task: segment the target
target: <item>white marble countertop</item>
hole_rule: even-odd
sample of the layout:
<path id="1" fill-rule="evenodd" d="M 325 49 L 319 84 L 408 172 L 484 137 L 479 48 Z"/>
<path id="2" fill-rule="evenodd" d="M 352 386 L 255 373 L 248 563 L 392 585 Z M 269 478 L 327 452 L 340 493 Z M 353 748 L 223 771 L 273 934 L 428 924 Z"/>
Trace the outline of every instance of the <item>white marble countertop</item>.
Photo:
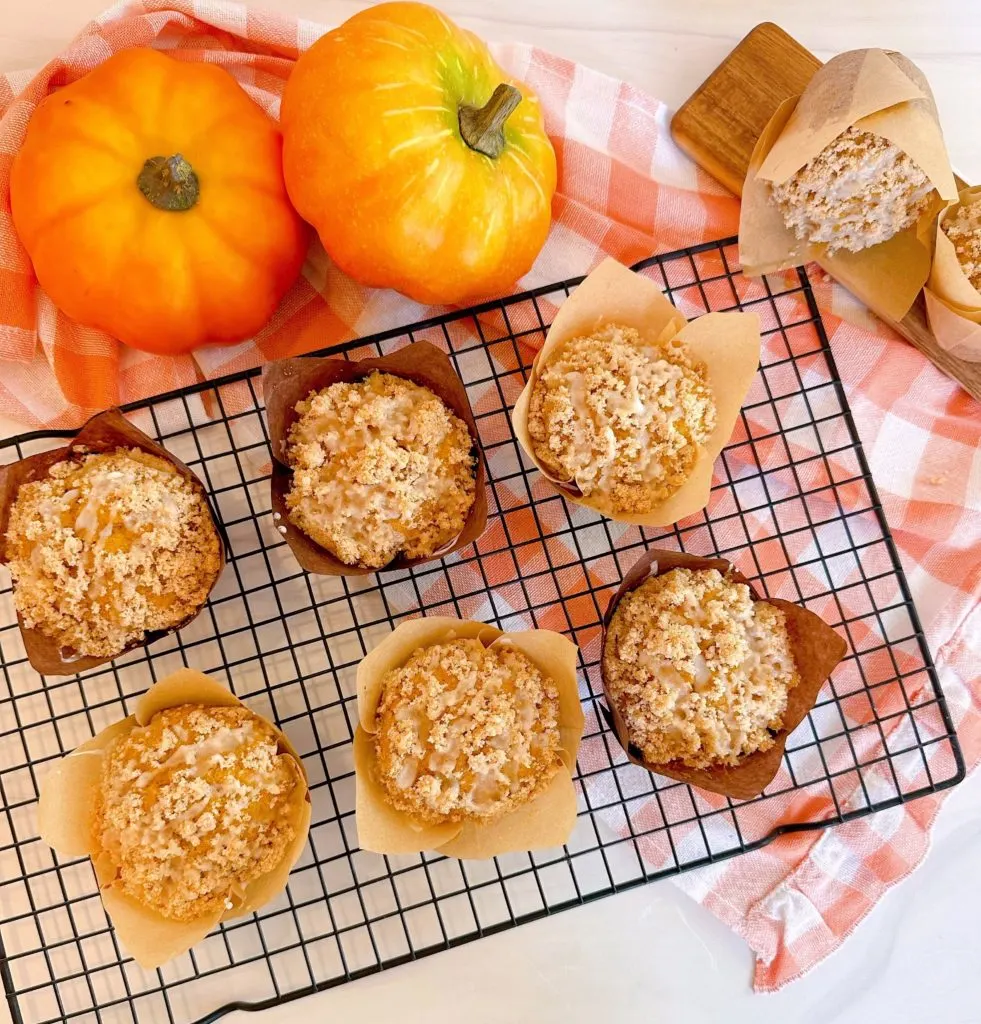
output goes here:
<path id="1" fill-rule="evenodd" d="M 887 895 L 839 952 L 803 979 L 772 996 L 753 995 L 750 986 L 752 956 L 740 939 L 666 881 L 646 886 L 258 1015 L 265 1024 L 357 1017 L 360 1021 L 417 1024 L 455 1020 L 548 1024 L 636 1018 L 666 1024 L 726 1021 L 730 1024 L 862 1024 L 874 1018 L 901 1024 L 981 1022 L 977 977 L 977 922 L 981 917 L 981 890 L 975 874 L 981 851 L 981 777 L 972 777 L 950 796 L 937 822 L 933 848 L 921 870 Z M 488 39 L 528 41 L 625 79 L 672 104 L 679 105 L 747 30 L 760 21 L 775 20 L 821 57 L 856 46 L 877 45 L 901 49 L 924 69 L 936 94 L 955 167 L 969 180 L 981 181 L 981 5 L 975 0 L 832 0 L 809 4 L 761 0 L 698 0 L 693 4 L 644 0 L 441 0 L 442 9 Z M 7 0 L 0 24 L 0 69 L 36 67 L 50 57 L 108 0 Z M 262 0 L 263 6 L 334 24 L 365 5 L 357 0 Z M 235 1014 L 228 1021 L 257 1019 Z"/>

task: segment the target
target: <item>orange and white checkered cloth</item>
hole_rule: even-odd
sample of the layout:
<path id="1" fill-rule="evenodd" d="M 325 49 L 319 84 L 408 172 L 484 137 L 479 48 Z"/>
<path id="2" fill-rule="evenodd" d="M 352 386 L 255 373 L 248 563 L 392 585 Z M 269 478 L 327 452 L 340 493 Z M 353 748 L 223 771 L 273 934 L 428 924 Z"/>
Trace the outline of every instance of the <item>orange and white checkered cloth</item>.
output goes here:
<path id="1" fill-rule="evenodd" d="M 120 4 L 89 26 L 70 47 L 37 74 L 15 73 L 0 78 L 0 413 L 31 428 L 76 426 L 90 411 L 419 319 L 430 312 L 391 292 L 369 292 L 341 276 L 315 245 L 304 273 L 272 321 L 253 341 L 176 358 L 155 357 L 122 348 L 112 338 L 69 322 L 38 288 L 9 218 L 9 170 L 34 106 L 48 91 L 78 78 L 120 47 L 151 44 L 186 60 L 206 60 L 226 66 L 255 100 L 274 116 L 295 56 L 324 32 L 324 27 L 216 0 L 139 0 Z M 981 758 L 981 614 L 976 601 L 981 585 L 981 420 L 978 405 L 915 351 L 870 319 L 837 285 L 817 283 L 816 291 L 845 386 L 970 766 Z M 651 255 L 736 233 L 739 202 L 682 156 L 670 140 L 666 107 L 626 84 L 525 45 L 495 46 L 497 59 L 539 93 L 559 160 L 559 184 L 550 239 L 523 286 L 544 284 L 586 272 L 608 253 L 627 263 Z M 756 988 L 775 989 L 810 969 L 839 945 L 886 891 L 922 862 L 942 794 L 827 830 L 782 837 L 763 850 L 679 877 L 678 884 L 740 933 L 757 953 Z"/>

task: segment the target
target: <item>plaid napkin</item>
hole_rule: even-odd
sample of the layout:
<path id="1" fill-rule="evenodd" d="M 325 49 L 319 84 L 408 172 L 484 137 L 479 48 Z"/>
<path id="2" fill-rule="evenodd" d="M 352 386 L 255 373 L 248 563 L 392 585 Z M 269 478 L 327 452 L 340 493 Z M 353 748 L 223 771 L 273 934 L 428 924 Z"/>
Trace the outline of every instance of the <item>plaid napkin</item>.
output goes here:
<path id="1" fill-rule="evenodd" d="M 141 354 L 65 318 L 39 289 L 11 226 L 8 197 L 9 167 L 35 104 L 50 90 L 73 81 L 121 47 L 152 44 L 182 59 L 216 62 L 231 71 L 254 99 L 274 115 L 295 55 L 325 31 L 322 26 L 215 0 L 147 0 L 120 4 L 88 27 L 65 52 L 34 76 L 22 72 L 0 78 L 0 415 L 32 428 L 74 426 L 90 411 L 416 320 L 431 312 L 391 292 L 369 292 L 340 275 L 315 245 L 301 278 L 268 326 L 251 342 L 170 358 Z M 981 757 L 981 613 L 976 602 L 981 583 L 981 422 L 977 404 L 915 351 L 877 323 L 819 272 L 815 289 L 850 402 L 970 766 Z M 685 158 L 671 143 L 665 106 L 626 84 L 525 45 L 495 46 L 499 61 L 538 91 L 559 159 L 559 181 L 553 229 L 543 252 L 522 286 L 529 287 L 584 273 L 608 253 L 625 262 L 736 233 L 739 202 Z M 939 794 L 825 831 L 782 837 L 763 850 L 679 877 L 676 883 L 741 934 L 757 954 L 756 988 L 774 990 L 808 970 L 841 944 L 886 890 L 906 876 L 926 855 L 932 823 L 944 796 Z"/>

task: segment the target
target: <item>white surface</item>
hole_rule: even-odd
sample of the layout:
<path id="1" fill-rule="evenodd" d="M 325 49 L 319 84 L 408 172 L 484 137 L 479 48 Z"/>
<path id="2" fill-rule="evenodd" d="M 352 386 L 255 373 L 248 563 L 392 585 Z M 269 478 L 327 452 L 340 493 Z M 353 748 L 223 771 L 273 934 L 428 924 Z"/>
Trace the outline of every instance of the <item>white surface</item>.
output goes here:
<path id="1" fill-rule="evenodd" d="M 936 828 L 934 848 L 922 869 L 884 899 L 840 952 L 801 981 L 773 996 L 755 996 L 750 989 L 752 958 L 742 941 L 666 881 L 608 899 L 256 1016 L 236 1015 L 228 1020 L 282 1024 L 316 1019 L 417 1024 L 456 1020 L 542 1024 L 636 1019 L 665 1024 L 770 1024 L 857 1024 L 879 1019 L 895 1024 L 974 1024 L 981 1021 L 977 959 L 977 923 L 981 916 L 981 892 L 976 872 L 981 849 L 981 778 L 973 777 L 949 798 Z M 981 7 L 976 0 L 833 0 L 805 3 L 774 0 L 695 0 L 463 0 L 442 0 L 442 9 L 489 39 L 528 41 L 615 74 L 677 106 L 750 28 L 764 19 L 777 21 L 821 57 L 856 46 L 879 45 L 903 50 L 923 68 L 936 92 L 954 165 L 968 178 L 981 181 Z M 37 67 L 109 0 L 0 0 L 0 68 Z M 352 0 L 264 0 L 265 6 L 333 24 L 364 5 Z"/>
<path id="2" fill-rule="evenodd" d="M 743 943 L 726 927 L 669 883 L 656 883 L 419 961 L 259 1015 L 260 1024 L 293 1024 L 317 1019 L 343 1021 L 355 1015 L 362 1024 L 430 1024 L 461 1020 L 473 1024 L 617 1024 L 631 1020 L 648 1024 L 941 1024 L 977 1024 L 981 1019 L 977 973 L 977 922 L 981 907 L 981 893 L 976 883 L 977 858 L 981 850 L 981 775 L 974 775 L 950 796 L 937 830 L 936 846 L 923 869 L 885 897 L 868 921 L 841 950 L 800 981 L 772 995 L 754 995 L 749 986 L 752 959 Z M 228 1024 L 248 1024 L 255 1015 L 234 1014 Z"/>

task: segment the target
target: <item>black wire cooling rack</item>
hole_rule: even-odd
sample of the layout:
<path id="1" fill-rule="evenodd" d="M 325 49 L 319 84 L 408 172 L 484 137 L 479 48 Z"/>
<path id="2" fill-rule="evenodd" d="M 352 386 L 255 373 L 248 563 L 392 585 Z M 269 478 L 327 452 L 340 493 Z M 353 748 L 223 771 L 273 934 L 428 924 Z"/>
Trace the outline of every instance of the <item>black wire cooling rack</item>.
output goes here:
<path id="1" fill-rule="evenodd" d="M 722 458 L 708 509 L 666 531 L 641 530 L 610 522 L 553 494 L 522 457 L 507 416 L 555 309 L 579 282 L 569 281 L 336 347 L 354 359 L 425 338 L 449 351 L 471 397 L 489 468 L 490 520 L 480 541 L 443 561 L 396 573 L 344 579 L 308 576 L 299 569 L 271 518 L 268 478 L 270 456 L 256 370 L 129 406 L 133 419 L 202 476 L 227 527 L 232 557 L 204 612 L 179 634 L 72 679 L 42 679 L 27 665 L 7 584 L 0 596 L 0 970 L 14 1022 L 210 1022 L 232 1008 L 259 1008 L 337 984 L 643 883 L 760 847 L 782 832 L 825 827 L 953 786 L 965 773 L 957 740 L 853 423 L 807 278 L 802 270 L 760 282 L 738 273 L 735 239 L 648 259 L 640 265 L 687 315 L 737 308 L 758 312 L 765 336 L 762 365 Z M 36 787 L 54 759 L 126 713 L 151 682 L 186 664 L 225 679 L 252 708 L 277 720 L 304 757 L 314 802 L 310 841 L 284 895 L 251 918 L 229 924 L 159 971 L 144 971 L 124 955 L 106 921 L 88 860 L 57 859 L 37 838 Z M 510 630 L 535 626 L 568 632 L 581 647 L 580 686 L 587 724 L 578 764 L 579 820 L 567 846 L 550 851 L 466 863 L 433 855 L 384 857 L 357 849 L 351 748 L 357 663 L 400 619 L 423 612 L 481 619 Z M 762 797 L 741 803 L 692 789 L 630 765 L 597 713 L 600 622 L 609 597 L 640 551 L 654 543 L 727 556 L 768 595 L 811 607 L 848 638 L 849 650 L 809 717 L 791 736 L 780 773 Z M 1 444 L 0 462 L 52 447 L 65 433 L 28 434 Z"/>

